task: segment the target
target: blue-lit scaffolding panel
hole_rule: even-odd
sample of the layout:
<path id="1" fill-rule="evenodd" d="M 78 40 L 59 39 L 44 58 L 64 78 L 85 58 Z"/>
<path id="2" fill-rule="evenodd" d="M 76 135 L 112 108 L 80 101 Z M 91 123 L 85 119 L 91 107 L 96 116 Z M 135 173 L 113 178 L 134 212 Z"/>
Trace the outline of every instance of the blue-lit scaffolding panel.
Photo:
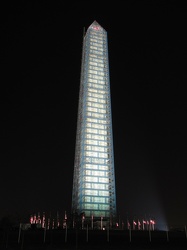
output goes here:
<path id="1" fill-rule="evenodd" d="M 72 212 L 78 214 L 78 215 L 83 214 L 87 217 L 93 218 L 102 218 L 104 219 L 115 218 L 116 214 L 116 198 L 115 183 L 114 160 L 113 145 L 112 122 L 111 108 L 110 87 L 109 71 L 108 52 L 107 33 L 95 20 L 89 27 L 84 35 L 83 44 L 80 87 L 78 114 L 75 156 L 72 199 Z"/>

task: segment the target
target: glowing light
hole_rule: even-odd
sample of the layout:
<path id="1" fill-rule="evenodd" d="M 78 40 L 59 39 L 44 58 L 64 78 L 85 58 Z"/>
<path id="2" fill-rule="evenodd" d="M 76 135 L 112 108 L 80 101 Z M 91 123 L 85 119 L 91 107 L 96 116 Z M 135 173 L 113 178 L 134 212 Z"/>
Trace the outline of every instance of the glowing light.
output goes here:
<path id="1" fill-rule="evenodd" d="M 93 29 L 95 30 L 99 30 L 99 27 L 98 26 L 94 26 Z"/>
<path id="2" fill-rule="evenodd" d="M 45 213 L 43 211 L 42 224 L 42 228 L 45 228 Z"/>
<path id="3" fill-rule="evenodd" d="M 151 225 L 152 224 L 155 224 L 155 221 L 154 220 L 150 220 Z"/>
<path id="4" fill-rule="evenodd" d="M 35 223 L 33 221 L 33 216 L 31 214 L 30 219 L 30 224 L 31 224 Z"/>

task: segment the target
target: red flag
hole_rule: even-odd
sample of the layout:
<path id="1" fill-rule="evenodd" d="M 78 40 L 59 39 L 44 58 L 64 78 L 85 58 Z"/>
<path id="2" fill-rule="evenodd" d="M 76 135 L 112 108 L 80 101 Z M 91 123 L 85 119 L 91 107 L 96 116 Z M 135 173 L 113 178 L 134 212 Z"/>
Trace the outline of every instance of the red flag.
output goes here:
<path id="1" fill-rule="evenodd" d="M 127 227 L 129 230 L 131 226 L 130 225 L 129 221 L 127 221 Z"/>
<path id="2" fill-rule="evenodd" d="M 64 219 L 67 220 L 67 215 L 65 210 L 65 212 Z"/>
<path id="3" fill-rule="evenodd" d="M 30 224 L 33 224 L 33 216 L 31 214 L 30 219 Z"/>
<path id="4" fill-rule="evenodd" d="M 154 220 L 150 220 L 150 226 L 152 229 L 153 231 L 154 229 L 155 221 Z"/>

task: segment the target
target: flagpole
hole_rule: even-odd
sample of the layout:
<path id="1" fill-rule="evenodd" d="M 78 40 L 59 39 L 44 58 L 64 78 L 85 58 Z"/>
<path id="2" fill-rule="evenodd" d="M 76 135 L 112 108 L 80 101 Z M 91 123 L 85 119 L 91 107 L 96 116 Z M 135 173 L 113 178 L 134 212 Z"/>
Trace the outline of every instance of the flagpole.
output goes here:
<path id="1" fill-rule="evenodd" d="M 185 230 L 186 240 L 187 238 L 187 229 L 185 224 Z"/>
<path id="2" fill-rule="evenodd" d="M 67 224 L 66 222 L 65 235 L 65 242 L 67 242 Z"/>
<path id="3" fill-rule="evenodd" d="M 138 230 L 142 229 L 141 228 L 141 224 L 139 218 L 138 220 Z"/>
<path id="4" fill-rule="evenodd" d="M 129 240 L 131 243 L 131 227 L 129 227 Z"/>
<path id="5" fill-rule="evenodd" d="M 147 219 L 147 230 L 149 230 L 149 221 Z"/>
<path id="6" fill-rule="evenodd" d="M 75 228 L 75 224 L 74 217 L 73 215 L 73 230 Z"/>
<path id="7" fill-rule="evenodd" d="M 107 242 L 109 242 L 109 221 L 108 221 L 107 234 Z"/>
<path id="8" fill-rule="evenodd" d="M 169 241 L 168 228 L 166 225 L 166 233 L 167 241 Z"/>
<path id="9" fill-rule="evenodd" d="M 93 231 L 93 215 L 92 213 L 91 222 L 91 227 Z"/>
<path id="10" fill-rule="evenodd" d="M 127 218 L 127 228 L 129 231 L 129 222 Z"/>
<path id="11" fill-rule="evenodd" d="M 87 229 L 86 240 L 88 243 L 88 223 L 87 225 Z"/>
<path id="12" fill-rule="evenodd" d="M 44 232 L 44 240 L 43 240 L 45 244 L 46 236 L 46 225 L 45 223 Z"/>
<path id="13" fill-rule="evenodd" d="M 82 215 L 82 229 L 84 229 L 84 223 L 85 217 L 86 216 Z"/>
<path id="14" fill-rule="evenodd" d="M 43 212 L 42 221 L 42 228 L 45 228 L 46 221 L 45 220 L 45 212 Z"/>
<path id="15" fill-rule="evenodd" d="M 103 219 L 101 215 L 101 231 L 103 227 L 102 224 L 102 219 Z"/>
<path id="16" fill-rule="evenodd" d="M 20 222 L 19 228 L 18 241 L 18 245 L 20 242 L 21 230 L 21 224 Z"/>
<path id="17" fill-rule="evenodd" d="M 22 236 L 21 249 L 23 249 L 24 239 L 24 229 L 23 231 Z"/>
<path id="18" fill-rule="evenodd" d="M 151 230 L 149 228 L 149 239 L 151 243 Z"/>
<path id="19" fill-rule="evenodd" d="M 119 214 L 119 229 L 121 229 L 121 219 Z"/>

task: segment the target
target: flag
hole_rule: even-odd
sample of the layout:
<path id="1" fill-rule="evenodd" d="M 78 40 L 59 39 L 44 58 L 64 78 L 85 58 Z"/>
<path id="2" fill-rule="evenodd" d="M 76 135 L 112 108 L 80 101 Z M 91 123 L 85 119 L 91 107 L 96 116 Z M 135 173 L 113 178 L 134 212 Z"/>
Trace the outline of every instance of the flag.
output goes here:
<path id="1" fill-rule="evenodd" d="M 33 220 L 35 225 L 37 222 L 36 213 L 35 215 L 34 213 L 34 219 Z"/>
<path id="2" fill-rule="evenodd" d="M 138 224 L 133 220 L 133 224 L 136 225 Z"/>
<path id="3" fill-rule="evenodd" d="M 31 214 L 30 219 L 30 224 L 33 224 L 33 216 Z"/>
<path id="4" fill-rule="evenodd" d="M 131 227 L 130 223 L 127 219 L 127 228 L 130 229 Z"/>
<path id="5" fill-rule="evenodd" d="M 142 223 L 143 231 L 145 229 L 144 225 L 146 225 L 146 221 L 143 219 Z"/>
<path id="6" fill-rule="evenodd" d="M 65 215 L 64 219 L 67 220 L 67 215 L 65 210 Z"/>
<path id="7" fill-rule="evenodd" d="M 52 229 L 54 229 L 54 224 L 55 226 L 54 220 L 53 218 L 52 225 Z"/>
<path id="8" fill-rule="evenodd" d="M 42 228 L 45 228 L 45 212 L 43 212 L 42 223 Z"/>
<path id="9" fill-rule="evenodd" d="M 57 228 L 59 228 L 60 224 L 59 217 L 59 212 L 57 210 L 57 226 L 56 224 Z"/>
<path id="10" fill-rule="evenodd" d="M 155 222 L 154 220 L 150 220 L 150 224 L 153 224 L 154 226 Z"/>
<path id="11" fill-rule="evenodd" d="M 133 227 L 134 231 L 137 224 L 133 219 Z"/>
<path id="12" fill-rule="evenodd" d="M 139 220 L 138 221 L 138 230 L 142 229 L 141 228 L 141 224 Z"/>
<path id="13" fill-rule="evenodd" d="M 48 218 L 47 230 L 48 229 L 50 228 L 50 218 Z"/>
<path id="14" fill-rule="evenodd" d="M 40 212 L 38 212 L 38 224 L 41 224 Z"/>
<path id="15" fill-rule="evenodd" d="M 154 230 L 155 221 L 151 219 L 150 220 L 150 229 Z"/>

